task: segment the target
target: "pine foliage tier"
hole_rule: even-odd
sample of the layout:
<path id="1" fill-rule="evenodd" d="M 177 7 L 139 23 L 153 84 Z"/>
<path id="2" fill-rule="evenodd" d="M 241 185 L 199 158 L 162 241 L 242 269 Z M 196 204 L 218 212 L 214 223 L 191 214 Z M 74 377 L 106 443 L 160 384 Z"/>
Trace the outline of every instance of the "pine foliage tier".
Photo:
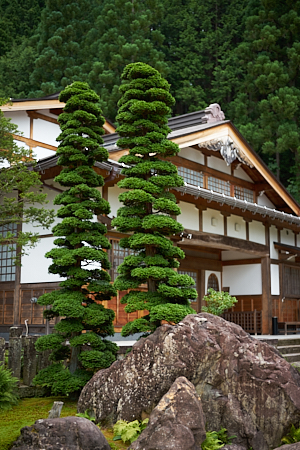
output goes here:
<path id="1" fill-rule="evenodd" d="M 55 179 L 63 188 L 63 192 L 56 196 L 54 204 L 61 205 L 56 215 L 62 220 L 53 229 L 55 247 L 45 255 L 53 260 L 48 271 L 65 279 L 60 284 L 60 289 L 39 297 L 39 304 L 46 305 L 45 318 L 50 319 L 61 317 L 60 321 L 55 325 L 53 334 L 40 337 L 37 343 L 37 350 L 53 349 L 51 357 L 56 363 L 38 374 L 35 381 L 39 384 L 51 384 L 53 394 L 64 393 L 80 389 L 96 369 L 108 367 L 115 359 L 116 345 L 102 338 L 114 334 L 113 324 L 114 312 L 105 308 L 100 302 L 108 300 L 116 293 L 110 282 L 110 277 L 107 271 L 110 267 L 107 254 L 110 244 L 105 235 L 106 227 L 95 219 L 97 215 L 110 213 L 109 203 L 102 198 L 98 188 L 104 184 L 103 177 L 95 172 L 93 168 L 94 163 L 107 160 L 109 153 L 101 146 L 104 120 L 98 103 L 99 98 L 86 83 L 76 82 L 61 92 L 59 100 L 66 103 L 63 112 L 58 119 L 62 131 L 57 139 L 60 143 L 57 152 L 59 156 L 58 165 L 65 167 Z M 64 369 L 60 362 L 70 359 L 69 371 Z"/>
<path id="2" fill-rule="evenodd" d="M 138 332 L 153 332 L 163 319 L 172 323 L 177 323 L 188 314 L 194 312 L 190 305 L 190 300 L 197 297 L 193 279 L 187 275 L 180 275 L 175 271 L 179 266 L 177 259 L 185 258 L 184 252 L 167 237 L 183 232 L 183 226 L 173 218 L 181 213 L 174 196 L 169 190 L 183 185 L 183 179 L 178 175 L 176 166 L 166 159 L 177 154 L 180 148 L 166 138 L 170 130 L 167 125 L 167 117 L 175 101 L 169 92 L 170 85 L 155 69 L 144 63 L 133 63 L 126 66 L 123 75 L 124 84 L 120 88 L 122 96 L 118 104 L 119 108 L 117 119 L 120 124 L 117 131 L 121 137 L 116 144 L 121 148 L 129 149 L 129 153 L 119 160 L 127 166 L 121 171 L 125 178 L 118 183 L 119 187 L 125 190 L 119 197 L 124 206 L 120 208 L 112 224 L 121 232 L 131 234 L 127 237 L 120 240 L 121 247 L 130 249 L 131 253 L 118 268 L 119 275 L 114 283 L 117 290 L 130 290 L 122 299 L 122 303 L 126 303 L 125 312 L 130 312 L 147 310 L 149 314 L 123 326 L 122 334 L 126 336 Z M 148 292 L 141 292 L 138 287 L 147 283 Z"/>

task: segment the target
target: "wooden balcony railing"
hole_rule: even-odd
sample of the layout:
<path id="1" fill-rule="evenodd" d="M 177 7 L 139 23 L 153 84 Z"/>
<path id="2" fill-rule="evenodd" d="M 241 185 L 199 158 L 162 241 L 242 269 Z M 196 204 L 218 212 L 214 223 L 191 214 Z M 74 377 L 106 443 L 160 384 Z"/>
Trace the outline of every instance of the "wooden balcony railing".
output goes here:
<path id="1" fill-rule="evenodd" d="M 227 320 L 241 326 L 245 331 L 251 334 L 258 334 L 262 332 L 262 311 L 253 310 L 255 311 L 233 312 L 228 312 L 224 313 L 222 317 Z"/>

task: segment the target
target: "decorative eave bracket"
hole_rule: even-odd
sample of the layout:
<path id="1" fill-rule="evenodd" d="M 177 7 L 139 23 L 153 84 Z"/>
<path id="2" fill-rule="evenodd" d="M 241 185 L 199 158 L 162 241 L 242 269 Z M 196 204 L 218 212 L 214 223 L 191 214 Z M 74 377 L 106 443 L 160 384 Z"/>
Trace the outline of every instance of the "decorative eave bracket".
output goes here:
<path id="1" fill-rule="evenodd" d="M 198 148 L 205 148 L 209 150 L 215 151 L 219 151 L 228 166 L 235 160 L 238 159 L 242 163 L 247 165 L 252 168 L 254 166 L 251 162 L 239 147 L 228 137 L 223 139 L 216 139 L 203 142 L 198 144 Z"/>

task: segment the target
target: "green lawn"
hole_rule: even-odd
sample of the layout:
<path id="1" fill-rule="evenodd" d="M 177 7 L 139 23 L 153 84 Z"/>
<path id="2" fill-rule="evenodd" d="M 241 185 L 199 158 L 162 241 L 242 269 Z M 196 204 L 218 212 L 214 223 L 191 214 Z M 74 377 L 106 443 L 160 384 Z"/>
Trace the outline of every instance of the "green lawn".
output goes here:
<path id="1" fill-rule="evenodd" d="M 32 425 L 37 419 L 47 418 L 54 401 L 63 401 L 64 403 L 62 410 L 61 417 L 71 416 L 76 414 L 77 410 L 77 402 L 66 398 L 54 397 L 48 397 L 46 398 L 33 398 L 23 399 L 19 401 L 19 404 L 8 411 L 0 412 L 0 441 L 1 445 L 0 450 L 7 450 L 11 447 L 13 442 L 19 437 L 21 428 Z M 113 435 L 112 430 L 102 430 L 102 431 L 112 448 L 113 449 L 125 449 L 129 446 L 123 444 L 121 441 L 112 442 Z"/>

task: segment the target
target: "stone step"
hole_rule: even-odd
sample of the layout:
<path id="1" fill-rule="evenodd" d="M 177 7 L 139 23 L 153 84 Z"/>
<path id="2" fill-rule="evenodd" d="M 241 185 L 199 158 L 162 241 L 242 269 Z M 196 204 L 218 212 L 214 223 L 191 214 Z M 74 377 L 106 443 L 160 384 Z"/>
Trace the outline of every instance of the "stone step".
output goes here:
<path id="1" fill-rule="evenodd" d="M 293 362 L 297 362 L 300 361 L 300 353 L 289 353 L 291 354 L 287 354 L 283 355 L 286 360 L 291 363 Z"/>
<path id="2" fill-rule="evenodd" d="M 277 346 L 278 348 L 281 347 L 289 346 L 300 345 L 300 338 L 294 338 L 290 337 L 292 338 L 280 339 L 278 339 Z M 267 342 L 266 340 L 265 342 Z"/>
<path id="3" fill-rule="evenodd" d="M 278 351 L 283 355 L 289 354 L 300 353 L 300 345 L 292 345 L 288 346 L 282 346 L 278 347 Z"/>

